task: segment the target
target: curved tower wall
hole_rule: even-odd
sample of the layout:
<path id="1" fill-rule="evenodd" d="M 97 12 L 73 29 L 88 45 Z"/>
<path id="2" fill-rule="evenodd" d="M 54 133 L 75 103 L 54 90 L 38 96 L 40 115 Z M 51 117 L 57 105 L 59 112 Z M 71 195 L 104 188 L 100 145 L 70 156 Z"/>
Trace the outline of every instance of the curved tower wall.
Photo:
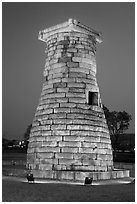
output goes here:
<path id="1" fill-rule="evenodd" d="M 107 125 L 102 106 L 99 89 L 96 77 L 96 44 L 102 41 L 99 33 L 81 24 L 75 20 L 70 19 L 67 22 L 44 30 L 39 33 L 39 39 L 46 42 L 47 47 L 46 51 L 47 55 L 44 72 L 44 80 L 41 95 L 34 119 L 32 124 L 27 155 L 27 164 L 29 169 L 31 169 L 35 177 L 55 178 L 55 171 L 65 171 L 69 170 L 76 171 L 101 171 L 105 172 L 113 169 L 113 160 L 111 142 Z"/>

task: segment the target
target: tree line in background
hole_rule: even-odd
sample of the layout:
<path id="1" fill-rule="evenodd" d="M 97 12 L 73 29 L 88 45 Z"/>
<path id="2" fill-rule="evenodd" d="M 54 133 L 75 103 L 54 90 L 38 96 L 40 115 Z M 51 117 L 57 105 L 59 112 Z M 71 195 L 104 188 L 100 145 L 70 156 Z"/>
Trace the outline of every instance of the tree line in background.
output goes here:
<path id="1" fill-rule="evenodd" d="M 114 151 L 114 156 L 116 156 L 116 152 L 119 147 L 119 139 L 120 135 L 121 135 L 127 130 L 128 130 L 130 123 L 129 123 L 132 119 L 131 115 L 124 111 L 120 112 L 122 111 L 116 112 L 118 111 L 109 111 L 109 109 L 103 105 L 103 108 L 107 123 L 110 135 L 112 147 Z"/>

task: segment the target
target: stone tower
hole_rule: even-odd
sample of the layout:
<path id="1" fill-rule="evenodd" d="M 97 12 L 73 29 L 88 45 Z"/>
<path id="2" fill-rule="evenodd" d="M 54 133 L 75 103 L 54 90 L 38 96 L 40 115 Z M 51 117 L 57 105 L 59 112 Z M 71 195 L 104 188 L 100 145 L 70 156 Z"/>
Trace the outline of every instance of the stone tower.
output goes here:
<path id="1" fill-rule="evenodd" d="M 29 142 L 27 157 L 27 165 L 29 169 L 31 169 L 35 177 L 43 178 L 56 179 L 82 180 L 83 176 L 86 176 L 92 173 L 94 180 L 104 178 L 105 172 L 107 173 L 113 170 L 113 160 L 111 143 L 108 129 L 102 106 L 99 89 L 96 77 L 96 44 L 102 42 L 101 34 L 73 19 L 70 19 L 66 22 L 49 28 L 44 30 L 39 33 L 39 40 L 44 41 L 46 46 L 46 53 L 47 55 L 44 72 L 44 80 L 40 99 L 32 125 Z"/>

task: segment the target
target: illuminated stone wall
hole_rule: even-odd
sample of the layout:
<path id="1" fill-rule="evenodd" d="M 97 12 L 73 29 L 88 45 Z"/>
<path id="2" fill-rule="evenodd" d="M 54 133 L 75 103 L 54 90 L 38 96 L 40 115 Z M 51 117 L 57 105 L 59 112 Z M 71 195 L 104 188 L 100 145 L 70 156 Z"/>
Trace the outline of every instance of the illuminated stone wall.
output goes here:
<path id="1" fill-rule="evenodd" d="M 67 22 L 44 30 L 39 33 L 39 39 L 45 42 L 46 52 L 46 60 L 44 72 L 44 80 L 41 94 L 39 102 L 33 122 L 30 136 L 27 157 L 28 168 L 32 170 L 35 177 L 53 178 L 57 178 L 56 173 L 62 170 L 81 171 L 101 171 L 106 172 L 113 169 L 113 160 L 111 143 L 108 129 L 102 106 L 99 89 L 96 77 L 96 45 L 101 42 L 101 34 L 83 25 L 77 21 L 70 18 Z M 68 177 L 71 178 L 71 171 Z"/>

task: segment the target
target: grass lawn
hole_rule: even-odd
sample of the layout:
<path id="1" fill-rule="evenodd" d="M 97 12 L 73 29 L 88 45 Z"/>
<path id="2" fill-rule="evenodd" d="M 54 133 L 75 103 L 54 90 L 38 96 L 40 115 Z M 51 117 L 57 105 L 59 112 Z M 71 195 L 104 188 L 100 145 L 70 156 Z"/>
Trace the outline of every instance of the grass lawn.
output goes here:
<path id="1" fill-rule="evenodd" d="M 30 184 L 17 181 L 7 180 L 3 180 L 2 193 L 2 201 L 5 202 L 134 202 L 135 200 L 135 185 L 133 184 L 123 184 L 92 186 L 87 186 L 60 184 L 41 184 L 43 183 L 37 184 Z"/>

